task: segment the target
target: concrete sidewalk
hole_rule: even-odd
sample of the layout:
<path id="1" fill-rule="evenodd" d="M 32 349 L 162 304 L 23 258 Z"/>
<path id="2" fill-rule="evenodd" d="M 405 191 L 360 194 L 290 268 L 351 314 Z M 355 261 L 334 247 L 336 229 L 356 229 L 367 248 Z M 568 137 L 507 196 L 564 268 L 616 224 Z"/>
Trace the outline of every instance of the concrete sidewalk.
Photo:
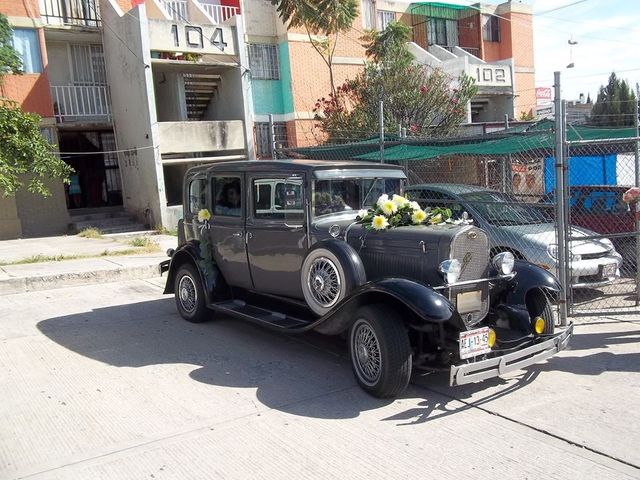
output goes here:
<path id="1" fill-rule="evenodd" d="M 73 236 L 64 236 L 0 241 L 0 296 L 32 291 L 100 283 L 149 278 L 159 275 L 158 265 L 163 260 L 167 259 L 166 250 L 177 246 L 177 237 L 168 235 L 152 235 L 142 232 L 134 235 L 105 235 L 96 239 Z M 148 238 L 151 245 L 157 245 L 157 252 L 144 246 L 138 247 L 132 245 L 132 239 Z"/>

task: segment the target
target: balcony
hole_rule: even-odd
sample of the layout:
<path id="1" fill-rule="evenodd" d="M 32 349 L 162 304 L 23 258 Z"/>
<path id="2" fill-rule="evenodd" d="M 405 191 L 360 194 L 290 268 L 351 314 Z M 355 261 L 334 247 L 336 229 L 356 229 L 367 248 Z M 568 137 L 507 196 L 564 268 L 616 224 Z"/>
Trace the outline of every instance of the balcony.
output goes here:
<path id="1" fill-rule="evenodd" d="M 88 27 L 100 27 L 100 16 L 98 0 L 40 0 L 40 9 L 42 21 L 47 25 L 55 25 L 66 26 L 70 25 Z"/>
<path id="2" fill-rule="evenodd" d="M 231 6 L 212 4 L 204 2 L 198 2 L 210 19 L 213 24 L 220 24 L 239 13 L 239 8 Z M 187 0 L 162 0 L 161 3 L 164 9 L 173 20 L 180 22 L 185 22 L 190 21 L 188 11 Z"/>
<path id="3" fill-rule="evenodd" d="M 109 99 L 108 90 L 106 86 L 72 86 L 52 86 L 51 89 L 52 98 L 54 103 L 54 114 L 58 123 L 67 122 L 111 122 L 111 111 Z"/>
<path id="4" fill-rule="evenodd" d="M 197 161 L 199 162 L 214 160 L 237 158 L 237 155 L 225 156 L 189 158 L 191 154 L 205 154 L 209 152 L 236 152 L 244 155 L 245 146 L 244 131 L 244 122 L 240 120 L 229 120 L 225 121 L 194 121 L 172 122 L 158 122 L 159 130 L 159 146 L 161 154 L 175 156 L 183 155 L 188 158 L 178 159 L 163 158 L 163 165 Z"/>

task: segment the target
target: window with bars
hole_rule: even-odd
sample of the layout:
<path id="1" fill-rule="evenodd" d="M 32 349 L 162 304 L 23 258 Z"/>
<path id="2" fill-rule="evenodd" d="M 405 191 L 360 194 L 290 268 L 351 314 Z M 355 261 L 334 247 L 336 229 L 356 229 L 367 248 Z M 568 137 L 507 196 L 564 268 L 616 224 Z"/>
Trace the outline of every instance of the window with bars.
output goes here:
<path id="1" fill-rule="evenodd" d="M 271 158 L 271 140 L 268 122 L 256 122 L 255 125 L 256 147 L 256 153 L 259 158 Z M 274 122 L 274 129 L 276 148 L 287 148 L 287 141 L 286 124 L 283 122 Z"/>
<path id="2" fill-rule="evenodd" d="M 251 76 L 253 79 L 268 80 L 280 80 L 279 61 L 277 45 L 269 44 L 249 44 L 249 52 Z"/>
<path id="3" fill-rule="evenodd" d="M 390 11 L 378 10 L 378 27 L 380 31 L 385 30 L 388 24 L 396 20 L 395 13 L 396 12 Z"/>
<path id="4" fill-rule="evenodd" d="M 75 85 L 106 85 L 106 74 L 103 50 L 101 45 L 84 44 L 71 44 L 70 48 L 73 77 L 73 81 Z"/>
<path id="5" fill-rule="evenodd" d="M 483 28 L 483 40 L 491 42 L 500 42 L 500 19 L 497 15 L 492 15 L 482 14 Z"/>

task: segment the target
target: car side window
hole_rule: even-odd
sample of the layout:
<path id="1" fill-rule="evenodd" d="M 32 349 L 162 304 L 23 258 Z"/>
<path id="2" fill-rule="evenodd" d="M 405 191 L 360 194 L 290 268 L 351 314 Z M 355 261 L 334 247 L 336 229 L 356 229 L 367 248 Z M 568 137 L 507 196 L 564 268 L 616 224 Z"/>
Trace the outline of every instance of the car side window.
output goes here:
<path id="1" fill-rule="evenodd" d="M 213 213 L 218 216 L 241 217 L 242 197 L 242 186 L 240 177 L 212 177 L 212 183 Z"/>
<path id="2" fill-rule="evenodd" d="M 206 208 L 206 179 L 201 178 L 192 180 L 189 185 L 189 213 L 197 214 L 199 210 Z"/>
<path id="3" fill-rule="evenodd" d="M 302 195 L 302 179 L 272 178 L 253 179 L 253 216 L 257 219 L 275 219 L 290 220 L 299 217 L 300 219 L 304 218 L 303 202 Z"/>

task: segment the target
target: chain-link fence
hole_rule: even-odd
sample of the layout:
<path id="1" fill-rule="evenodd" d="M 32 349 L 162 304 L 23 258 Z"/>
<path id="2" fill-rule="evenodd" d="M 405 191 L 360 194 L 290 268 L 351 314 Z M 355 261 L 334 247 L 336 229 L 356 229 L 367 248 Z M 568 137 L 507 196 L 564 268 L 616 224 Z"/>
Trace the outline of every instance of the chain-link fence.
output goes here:
<path id="1" fill-rule="evenodd" d="M 392 163 L 403 167 L 408 177 L 406 193 L 424 207 L 449 207 L 455 217 L 467 212 L 476 225 L 487 231 L 493 253 L 504 251 L 543 267 L 565 282 L 565 291 L 569 314 L 638 311 L 635 206 L 624 203 L 622 196 L 629 187 L 637 184 L 636 156 L 637 134 L 633 128 L 611 129 L 569 125 L 566 129 L 558 128 L 558 122 L 545 120 L 487 129 L 471 126 L 458 136 L 438 139 L 407 136 L 401 125 L 393 134 L 386 133 L 384 142 L 370 132 L 350 133 L 341 138 L 312 147 L 296 147 L 291 138 L 283 139 L 283 129 L 272 140 L 277 158 L 313 158 L 331 161 L 347 160 Z M 560 145 L 563 155 L 555 155 Z"/>

